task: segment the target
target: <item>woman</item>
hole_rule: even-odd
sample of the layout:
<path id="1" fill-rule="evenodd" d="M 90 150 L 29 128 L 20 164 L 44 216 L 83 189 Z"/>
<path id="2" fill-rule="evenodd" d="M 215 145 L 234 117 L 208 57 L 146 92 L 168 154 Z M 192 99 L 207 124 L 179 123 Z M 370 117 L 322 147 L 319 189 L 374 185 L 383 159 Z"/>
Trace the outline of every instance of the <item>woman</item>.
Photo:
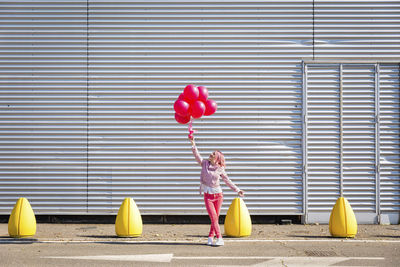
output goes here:
<path id="1" fill-rule="evenodd" d="M 215 234 L 217 238 L 215 245 L 218 246 L 223 246 L 224 244 L 220 230 L 219 221 L 219 215 L 223 200 L 223 193 L 219 181 L 221 177 L 228 186 L 237 193 L 240 197 L 244 197 L 244 191 L 240 190 L 228 177 L 225 171 L 225 161 L 224 156 L 219 150 L 215 151 L 209 156 L 208 160 L 203 160 L 199 153 L 195 144 L 194 138 L 189 138 L 192 144 L 192 151 L 197 161 L 202 167 L 200 179 L 200 194 L 204 193 L 204 197 L 205 205 L 211 221 L 211 225 L 207 245 L 213 245 L 213 239 Z"/>

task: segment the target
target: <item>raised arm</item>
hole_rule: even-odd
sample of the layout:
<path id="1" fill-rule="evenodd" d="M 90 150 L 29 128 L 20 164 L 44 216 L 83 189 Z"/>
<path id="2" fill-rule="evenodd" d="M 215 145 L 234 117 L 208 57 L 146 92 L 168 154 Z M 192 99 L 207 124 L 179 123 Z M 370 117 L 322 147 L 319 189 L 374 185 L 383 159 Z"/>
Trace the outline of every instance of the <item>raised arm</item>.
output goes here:
<path id="1" fill-rule="evenodd" d="M 197 149 L 194 139 L 190 139 L 192 146 L 192 151 L 194 155 L 196 160 L 198 163 L 199 164 L 201 165 L 203 160 Z"/>

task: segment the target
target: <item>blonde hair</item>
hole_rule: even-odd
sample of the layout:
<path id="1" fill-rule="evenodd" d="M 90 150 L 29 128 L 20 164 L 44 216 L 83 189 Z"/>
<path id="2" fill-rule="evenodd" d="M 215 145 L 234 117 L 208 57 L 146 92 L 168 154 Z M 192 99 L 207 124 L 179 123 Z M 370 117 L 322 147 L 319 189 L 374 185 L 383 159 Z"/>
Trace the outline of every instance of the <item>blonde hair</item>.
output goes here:
<path id="1" fill-rule="evenodd" d="M 214 156 L 215 156 L 214 161 L 215 159 L 215 164 L 219 166 L 224 168 L 226 167 L 225 160 L 224 156 L 222 152 L 218 150 L 216 150 Z"/>

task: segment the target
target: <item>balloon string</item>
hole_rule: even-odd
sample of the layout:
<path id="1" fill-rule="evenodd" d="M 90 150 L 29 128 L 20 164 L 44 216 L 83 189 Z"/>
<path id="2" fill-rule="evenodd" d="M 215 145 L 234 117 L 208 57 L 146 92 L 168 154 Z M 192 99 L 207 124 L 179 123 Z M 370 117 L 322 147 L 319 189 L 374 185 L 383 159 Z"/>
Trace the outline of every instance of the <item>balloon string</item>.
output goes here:
<path id="1" fill-rule="evenodd" d="M 188 128 L 189 132 L 188 138 L 189 137 L 191 139 L 193 139 L 193 134 L 197 132 L 197 130 L 193 130 L 192 123 L 193 123 L 193 119 L 191 117 Z"/>
<path id="2" fill-rule="evenodd" d="M 192 117 L 189 122 L 189 128 L 188 126 L 190 132 L 191 130 L 192 132 L 192 124 L 193 122 Z"/>

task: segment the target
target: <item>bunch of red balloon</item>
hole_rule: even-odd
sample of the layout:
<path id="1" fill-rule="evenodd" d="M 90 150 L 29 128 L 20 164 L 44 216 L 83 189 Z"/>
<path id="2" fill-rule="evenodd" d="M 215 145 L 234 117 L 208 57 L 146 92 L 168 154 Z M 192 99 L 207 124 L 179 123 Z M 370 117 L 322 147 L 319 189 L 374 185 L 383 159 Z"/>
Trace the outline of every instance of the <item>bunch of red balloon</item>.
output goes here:
<path id="1" fill-rule="evenodd" d="M 195 87 L 197 86 L 190 84 L 185 87 L 183 92 L 175 102 L 174 104 L 175 116 L 176 121 L 181 124 L 187 124 L 191 119 L 191 117 L 195 119 L 201 118 L 204 115 L 209 116 L 215 113 L 217 109 L 217 103 L 213 100 L 208 98 L 208 91 L 206 87 L 202 86 Z"/>

